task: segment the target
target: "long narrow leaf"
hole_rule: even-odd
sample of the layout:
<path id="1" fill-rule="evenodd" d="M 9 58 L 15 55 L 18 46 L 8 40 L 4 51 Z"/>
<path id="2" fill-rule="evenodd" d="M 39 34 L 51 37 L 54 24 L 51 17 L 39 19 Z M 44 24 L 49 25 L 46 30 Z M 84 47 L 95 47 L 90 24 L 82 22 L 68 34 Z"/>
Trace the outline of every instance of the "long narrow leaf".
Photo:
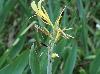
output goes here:
<path id="1" fill-rule="evenodd" d="M 7 65 L 7 66 L 0 70 L 0 74 L 22 74 L 22 73 L 24 69 L 28 63 L 28 59 L 29 51 L 25 51 L 11 63 Z"/>
<path id="2" fill-rule="evenodd" d="M 75 42 L 73 44 L 72 50 L 71 50 L 68 58 L 65 64 L 64 70 L 64 74 L 73 74 L 73 70 L 75 65 L 77 54 L 77 50 L 76 46 L 77 46 Z"/>

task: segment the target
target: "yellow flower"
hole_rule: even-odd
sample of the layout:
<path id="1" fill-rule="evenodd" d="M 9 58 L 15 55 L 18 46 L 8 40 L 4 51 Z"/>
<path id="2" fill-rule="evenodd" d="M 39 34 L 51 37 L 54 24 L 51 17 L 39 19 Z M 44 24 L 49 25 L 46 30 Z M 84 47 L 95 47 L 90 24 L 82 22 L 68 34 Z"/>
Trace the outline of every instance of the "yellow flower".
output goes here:
<path id="1" fill-rule="evenodd" d="M 31 4 L 32 9 L 36 12 L 36 15 L 38 15 L 43 20 L 43 22 L 50 25 L 53 26 L 51 20 L 49 18 L 48 14 L 47 13 L 43 6 L 41 6 L 41 4 L 44 0 L 41 0 L 38 2 L 38 6 L 36 4 L 34 0 Z M 41 8 L 41 7 L 43 7 Z M 43 10 L 42 10 L 43 9 Z"/>
<path id="2" fill-rule="evenodd" d="M 73 39 L 73 37 L 69 35 L 64 33 L 64 29 L 63 31 L 59 26 L 59 23 L 62 17 L 62 13 L 63 13 L 66 7 L 65 5 L 65 7 L 62 11 L 60 15 L 55 22 L 55 25 L 53 25 L 48 15 L 48 14 L 43 6 L 41 6 L 41 3 L 45 0 L 40 0 L 38 3 L 38 5 L 35 4 L 35 2 L 34 0 L 31 4 L 32 9 L 35 11 L 36 15 L 40 17 L 42 19 L 44 23 L 51 25 L 53 30 L 54 30 L 56 34 L 55 38 L 55 42 L 59 40 L 60 36 L 63 36 L 66 40 L 66 38 L 69 39 L 67 38 L 72 37 Z M 43 32 L 47 34 L 48 35 L 50 35 L 49 31 L 48 31 L 45 27 Z"/>

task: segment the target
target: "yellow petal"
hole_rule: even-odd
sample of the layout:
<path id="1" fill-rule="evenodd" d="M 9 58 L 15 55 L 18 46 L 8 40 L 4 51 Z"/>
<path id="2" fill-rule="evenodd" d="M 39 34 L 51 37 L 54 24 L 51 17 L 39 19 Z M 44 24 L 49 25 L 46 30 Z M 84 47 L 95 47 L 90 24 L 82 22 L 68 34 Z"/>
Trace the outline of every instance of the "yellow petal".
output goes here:
<path id="1" fill-rule="evenodd" d="M 41 8 L 42 7 L 41 4 L 43 1 L 44 0 L 40 0 L 38 3 L 38 9 L 39 11 L 38 12 L 43 16 L 45 16 Z"/>
<path id="2" fill-rule="evenodd" d="M 40 0 L 38 3 L 38 7 L 35 3 L 35 1 L 34 1 L 31 3 L 32 9 L 36 12 L 36 16 L 37 15 L 41 18 L 43 22 L 52 26 L 53 27 L 51 20 L 50 20 L 48 15 L 46 11 L 42 5 L 41 7 L 41 5 L 44 0 Z M 42 9 L 43 9 L 43 10 L 42 11 Z"/>
<path id="3" fill-rule="evenodd" d="M 62 31 L 59 27 L 59 29 L 61 33 L 65 39 L 69 39 L 69 38 L 63 31 L 63 29 Z"/>
<path id="4" fill-rule="evenodd" d="M 32 9 L 36 12 L 37 15 L 41 17 L 44 16 L 45 16 L 41 8 L 41 4 L 43 0 L 40 0 L 38 3 L 38 8 L 37 5 L 36 6 L 35 2 L 34 0 L 31 4 Z"/>
<path id="5" fill-rule="evenodd" d="M 38 12 L 38 9 L 35 3 L 35 2 L 34 0 L 31 4 L 32 9 L 36 12 Z"/>
<path id="6" fill-rule="evenodd" d="M 45 0 L 40 0 L 38 3 L 38 9 L 42 10 L 41 7 L 41 3 Z"/>
<path id="7" fill-rule="evenodd" d="M 62 15 L 66 7 L 66 5 L 63 10 L 61 12 L 55 23 L 55 25 L 59 25 L 59 23 L 62 17 Z"/>
<path id="8" fill-rule="evenodd" d="M 49 18 L 48 14 L 43 6 L 42 6 L 44 13 L 47 17 L 48 18 Z"/>
<path id="9" fill-rule="evenodd" d="M 40 0 L 38 3 L 38 7 L 39 13 L 40 14 L 43 21 L 45 23 L 50 25 L 51 23 L 51 22 L 47 13 L 43 6 L 41 6 L 41 5 L 44 0 Z M 42 9 L 43 7 L 43 11 Z M 42 8 L 41 9 L 41 7 L 42 7 Z"/>
<path id="10" fill-rule="evenodd" d="M 59 30 L 58 30 L 55 38 L 55 42 L 57 42 L 59 39 L 61 34 Z"/>

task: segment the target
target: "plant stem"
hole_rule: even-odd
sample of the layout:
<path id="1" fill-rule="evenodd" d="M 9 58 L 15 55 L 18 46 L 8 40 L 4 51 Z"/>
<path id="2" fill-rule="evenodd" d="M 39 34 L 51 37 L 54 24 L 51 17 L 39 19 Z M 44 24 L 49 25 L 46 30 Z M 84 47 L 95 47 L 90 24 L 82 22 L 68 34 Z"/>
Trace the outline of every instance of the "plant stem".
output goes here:
<path id="1" fill-rule="evenodd" d="M 54 45 L 54 39 L 51 39 L 49 42 L 50 46 L 48 48 L 48 63 L 47 70 L 47 74 L 52 74 L 52 66 L 53 60 L 51 56 L 52 56 Z"/>

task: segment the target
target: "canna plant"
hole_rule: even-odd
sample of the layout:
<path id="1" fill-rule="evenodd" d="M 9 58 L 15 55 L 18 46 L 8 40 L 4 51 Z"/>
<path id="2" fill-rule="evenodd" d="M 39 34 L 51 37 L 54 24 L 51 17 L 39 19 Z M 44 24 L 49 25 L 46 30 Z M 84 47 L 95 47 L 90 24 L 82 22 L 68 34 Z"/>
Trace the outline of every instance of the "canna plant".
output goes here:
<path id="1" fill-rule="evenodd" d="M 37 5 L 34 0 L 31 4 L 31 6 L 35 13 L 44 23 L 49 25 L 50 27 L 51 25 L 51 31 L 50 31 L 46 28 L 44 27 L 43 26 L 41 31 L 49 37 L 49 41 L 48 44 L 49 42 L 48 51 L 48 63 L 47 70 L 47 74 L 52 74 L 52 67 L 53 59 L 59 57 L 59 55 L 53 51 L 54 49 L 54 47 L 56 43 L 60 38 L 60 37 L 64 37 L 66 39 L 73 38 L 75 38 L 70 35 L 65 33 L 64 31 L 68 30 L 70 30 L 65 28 L 61 29 L 60 26 L 60 21 L 62 17 L 62 13 L 63 13 L 66 7 L 63 9 L 61 13 L 56 20 L 55 23 L 52 23 L 47 12 L 43 6 L 42 7 L 42 2 L 45 0 L 40 0 Z"/>

